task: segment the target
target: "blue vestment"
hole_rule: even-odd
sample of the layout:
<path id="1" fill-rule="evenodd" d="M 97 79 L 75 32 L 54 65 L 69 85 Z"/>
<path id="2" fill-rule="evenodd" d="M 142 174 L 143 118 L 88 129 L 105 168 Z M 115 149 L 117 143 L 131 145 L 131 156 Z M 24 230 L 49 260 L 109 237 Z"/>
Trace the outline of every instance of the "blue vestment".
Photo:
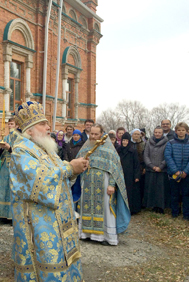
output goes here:
<path id="1" fill-rule="evenodd" d="M 10 184 L 12 200 L 14 236 L 14 243 L 15 281 L 20 282 L 40 282 L 64 282 L 78 282 L 83 281 L 82 274 L 77 226 L 74 211 L 69 179 L 74 174 L 71 166 L 67 161 L 62 162 L 59 157 L 55 154 L 46 153 L 44 149 L 15 131 L 11 137 L 14 144 L 11 156 L 10 169 Z"/>
<path id="2" fill-rule="evenodd" d="M 9 166 L 11 154 L 6 150 L 4 150 L 1 155 L 0 158 L 1 162 L 0 169 L 0 218 L 3 218 L 12 219 L 11 206 L 10 194 L 9 177 Z M 10 139 L 10 135 L 8 135 L 4 137 L 4 142 L 6 142 L 12 147 L 11 141 Z"/>

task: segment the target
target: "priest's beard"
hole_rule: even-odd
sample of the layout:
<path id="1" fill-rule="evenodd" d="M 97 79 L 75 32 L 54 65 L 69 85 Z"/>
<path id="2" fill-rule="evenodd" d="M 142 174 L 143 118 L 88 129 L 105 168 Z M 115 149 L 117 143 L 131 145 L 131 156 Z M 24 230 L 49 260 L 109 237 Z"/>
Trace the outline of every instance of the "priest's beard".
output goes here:
<path id="1" fill-rule="evenodd" d="M 49 153 L 53 154 L 58 152 L 58 148 L 56 143 L 55 142 L 49 135 L 45 135 L 45 137 L 43 133 L 39 131 L 34 127 L 32 130 L 33 130 L 34 134 L 33 138 L 32 138 L 34 141 L 35 142 L 44 148 L 47 152 L 48 153 Z"/>

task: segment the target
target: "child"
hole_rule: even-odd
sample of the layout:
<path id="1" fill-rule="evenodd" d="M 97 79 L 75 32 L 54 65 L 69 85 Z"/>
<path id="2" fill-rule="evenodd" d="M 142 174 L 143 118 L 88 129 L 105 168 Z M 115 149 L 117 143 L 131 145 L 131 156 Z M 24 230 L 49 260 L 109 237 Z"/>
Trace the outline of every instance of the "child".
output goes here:
<path id="1" fill-rule="evenodd" d="M 172 217 L 174 218 L 178 217 L 179 213 L 179 206 L 180 194 L 182 194 L 183 208 L 183 217 L 185 220 L 189 220 L 189 139 L 187 134 L 188 126 L 185 122 L 181 122 L 176 125 L 174 138 L 167 143 L 164 154 L 168 169 L 167 171 L 170 177 L 171 195 L 171 201 Z"/>

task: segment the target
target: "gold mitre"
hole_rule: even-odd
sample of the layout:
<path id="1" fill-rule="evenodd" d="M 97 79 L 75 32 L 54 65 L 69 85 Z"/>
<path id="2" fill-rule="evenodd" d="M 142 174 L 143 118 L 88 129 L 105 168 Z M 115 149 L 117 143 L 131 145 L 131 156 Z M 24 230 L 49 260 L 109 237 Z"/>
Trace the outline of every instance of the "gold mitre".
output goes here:
<path id="1" fill-rule="evenodd" d="M 18 108 L 15 112 L 15 120 L 17 124 L 18 124 L 20 129 L 24 132 L 30 127 L 42 121 L 47 121 L 47 120 L 44 114 L 42 105 L 39 103 L 35 101 L 29 101 L 27 102 L 23 102 Z"/>

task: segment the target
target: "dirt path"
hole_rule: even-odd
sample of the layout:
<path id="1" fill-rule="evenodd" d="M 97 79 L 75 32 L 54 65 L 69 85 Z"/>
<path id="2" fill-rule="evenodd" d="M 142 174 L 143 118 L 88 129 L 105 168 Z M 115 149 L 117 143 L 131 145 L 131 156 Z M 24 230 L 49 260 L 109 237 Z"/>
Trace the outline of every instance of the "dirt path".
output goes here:
<path id="1" fill-rule="evenodd" d="M 90 241 L 81 241 L 82 262 L 85 282 L 95 282 L 99 281 L 106 282 L 112 282 L 116 281 L 121 282 L 129 281 L 133 282 L 144 281 L 156 282 L 160 281 L 165 282 L 189 282 L 189 222 L 184 221 L 180 218 L 173 220 L 168 214 L 164 215 L 160 215 L 149 212 L 141 212 L 139 215 L 133 216 L 127 232 L 119 236 L 119 246 L 103 246 L 98 243 Z M 11 225 L 0 225 L 0 281 L 7 282 L 13 282 L 13 265 L 11 259 L 11 252 L 13 231 Z"/>

